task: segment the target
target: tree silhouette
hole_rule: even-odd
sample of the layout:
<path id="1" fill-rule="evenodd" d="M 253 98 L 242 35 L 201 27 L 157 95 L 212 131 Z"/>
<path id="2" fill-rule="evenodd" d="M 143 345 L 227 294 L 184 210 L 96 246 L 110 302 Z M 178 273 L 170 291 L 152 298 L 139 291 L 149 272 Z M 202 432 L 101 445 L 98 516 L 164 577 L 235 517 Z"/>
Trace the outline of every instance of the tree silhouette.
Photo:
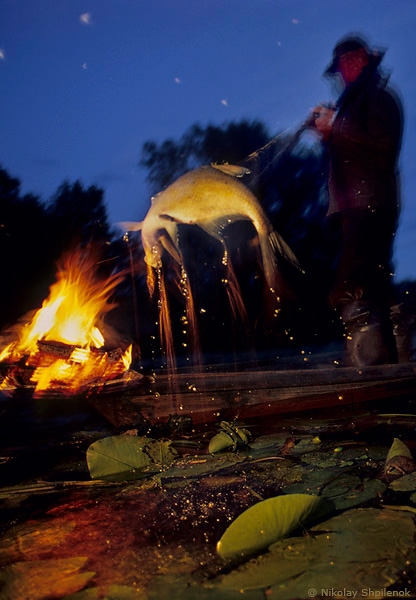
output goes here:
<path id="1" fill-rule="evenodd" d="M 258 148 L 264 145 L 270 138 L 266 125 L 256 120 L 250 122 L 244 119 L 236 123 L 232 122 L 221 126 L 209 125 L 203 129 L 199 124 L 192 125 L 182 136 L 178 141 L 169 139 L 159 144 L 153 141 L 148 141 L 143 144 L 139 165 L 147 170 L 147 180 L 150 185 L 152 194 L 160 191 L 184 173 L 198 166 L 212 162 L 226 162 L 234 164 L 239 162 Z"/>
<path id="2" fill-rule="evenodd" d="M 48 283 L 47 279 L 50 265 L 49 252 L 49 243 L 50 225 L 48 217 L 42 204 L 36 196 L 30 194 L 22 196 L 20 190 L 21 185 L 20 180 L 12 176 L 4 169 L 0 167 L 0 256 L 2 287 L 2 292 L 0 296 L 0 327 L 12 322 L 22 314 L 42 299 L 47 291 Z"/>
<path id="3" fill-rule="evenodd" d="M 104 191 L 94 186 L 85 189 L 79 181 L 71 184 L 66 181 L 60 186 L 47 207 L 47 213 L 52 226 L 52 243 L 54 247 L 54 254 L 57 258 L 64 251 L 70 249 L 75 243 L 84 244 L 110 238 L 110 231 L 104 199 Z"/>
<path id="4" fill-rule="evenodd" d="M 42 203 L 39 198 L 31 194 L 21 195 L 21 182 L 0 167 L 0 239 L 2 291 L 0 298 L 0 327 L 13 323 L 20 316 L 29 310 L 38 307 L 47 296 L 49 288 L 55 277 L 56 263 L 63 253 L 77 245 L 84 246 L 88 251 L 88 243 L 98 244 L 104 249 L 102 270 L 118 269 L 116 258 L 108 263 L 104 260 L 111 255 L 112 250 L 110 229 L 108 223 L 103 191 L 94 186 L 85 189 L 79 181 L 72 184 L 64 181 L 48 204 Z"/>

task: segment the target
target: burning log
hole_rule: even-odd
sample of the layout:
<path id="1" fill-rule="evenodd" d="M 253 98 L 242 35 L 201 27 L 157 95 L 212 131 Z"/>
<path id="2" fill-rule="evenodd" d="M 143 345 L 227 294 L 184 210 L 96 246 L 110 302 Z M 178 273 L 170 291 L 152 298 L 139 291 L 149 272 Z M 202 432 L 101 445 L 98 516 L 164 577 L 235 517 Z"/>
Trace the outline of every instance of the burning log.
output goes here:
<path id="1" fill-rule="evenodd" d="M 117 347 L 107 348 L 102 326 L 103 316 L 116 306 L 109 301 L 111 294 L 124 277 L 124 273 L 116 273 L 104 280 L 97 277 L 96 270 L 97 258 L 95 253 L 88 254 L 82 249 L 65 256 L 58 266 L 57 280 L 51 287 L 49 296 L 38 311 L 10 333 L 13 337 L 0 352 L 0 363 L 4 377 L 0 384 L 0 392 L 23 386 L 34 386 L 34 398 L 49 391 L 69 395 L 79 394 L 93 386 L 103 386 L 107 382 L 124 378 L 129 371 L 132 360 L 133 345 L 120 342 Z M 137 372 L 133 378 L 137 380 L 140 376 Z"/>

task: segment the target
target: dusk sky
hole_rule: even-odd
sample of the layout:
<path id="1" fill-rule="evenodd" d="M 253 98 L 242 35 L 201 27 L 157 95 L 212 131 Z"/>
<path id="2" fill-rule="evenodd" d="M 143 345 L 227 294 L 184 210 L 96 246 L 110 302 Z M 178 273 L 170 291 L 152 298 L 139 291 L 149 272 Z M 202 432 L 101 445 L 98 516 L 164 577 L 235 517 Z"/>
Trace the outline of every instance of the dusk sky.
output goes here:
<path id="1" fill-rule="evenodd" d="M 148 140 L 178 139 L 193 123 L 219 125 L 244 118 L 264 120 L 272 135 L 297 129 L 315 103 L 331 99 L 331 87 L 322 75 L 337 39 L 354 30 L 365 34 L 373 46 L 388 49 L 383 64 L 391 73 L 391 81 L 401 94 L 405 110 L 405 137 L 401 163 L 404 207 L 396 247 L 396 279 L 416 278 L 416 77 L 416 0 L 204 0 L 0 0 L 0 166 L 22 181 L 22 193 L 32 192 L 46 202 L 65 180 L 103 187 L 110 222 L 143 219 L 150 204 L 150 195 L 145 182 L 145 171 L 138 166 L 142 145 Z"/>

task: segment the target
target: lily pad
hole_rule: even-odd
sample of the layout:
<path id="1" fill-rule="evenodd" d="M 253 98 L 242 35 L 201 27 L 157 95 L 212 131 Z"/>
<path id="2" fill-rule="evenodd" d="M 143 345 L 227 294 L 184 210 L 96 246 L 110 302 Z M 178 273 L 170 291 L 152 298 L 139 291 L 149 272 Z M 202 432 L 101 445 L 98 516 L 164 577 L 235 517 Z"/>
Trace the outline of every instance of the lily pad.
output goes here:
<path id="1" fill-rule="evenodd" d="M 360 477 L 346 473 L 338 477 L 325 486 L 322 492 L 324 496 L 333 502 L 337 510 L 345 510 L 357 506 L 381 496 L 386 489 L 386 485 L 379 479 L 361 479 Z"/>
<path id="2" fill-rule="evenodd" d="M 48 553 L 55 547 L 62 543 L 70 532 L 72 532 L 75 526 L 74 522 L 67 522 L 56 524 L 49 522 L 33 522 L 28 524 L 21 524 L 10 529 L 7 533 L 0 541 L 0 559 L 3 564 L 39 558 L 42 553 Z"/>
<path id="3" fill-rule="evenodd" d="M 109 585 L 111 586 L 89 588 L 71 595 L 65 597 L 65 600 L 148 600 L 148 597 L 146 593 L 141 591 L 136 588 L 122 585 Z"/>
<path id="4" fill-rule="evenodd" d="M 220 596 L 224 590 L 239 590 L 243 592 L 252 590 L 269 588 L 272 596 L 284 600 L 307 597 L 309 589 L 322 589 L 343 589 L 352 590 L 371 589 L 375 592 L 389 587 L 398 581 L 406 565 L 414 561 L 415 553 L 413 541 L 414 527 L 412 516 L 403 512 L 368 508 L 370 509 L 353 509 L 311 528 L 309 536 L 287 538 L 272 545 L 267 553 L 248 562 L 213 582 Z"/>
<path id="5" fill-rule="evenodd" d="M 385 464 L 385 474 L 388 480 L 399 478 L 404 474 L 408 474 L 413 472 L 416 470 L 416 466 L 409 448 L 402 442 L 398 439 L 396 437 L 388 453 Z"/>
<path id="6" fill-rule="evenodd" d="M 126 479 L 137 478 L 151 462 L 150 458 L 143 450 L 145 443 L 149 440 L 146 438 L 138 438 L 134 436 L 120 435 L 103 438 L 90 445 L 87 450 L 87 463 L 90 474 L 93 479 Z"/>
<path id="7" fill-rule="evenodd" d="M 392 445 L 389 450 L 386 460 L 386 465 L 394 458 L 398 456 L 403 456 L 412 459 L 412 455 L 408 447 L 402 441 L 397 438 L 394 438 Z"/>
<path id="8" fill-rule="evenodd" d="M 416 471 L 412 472 L 392 481 L 388 486 L 395 491 L 399 491 L 403 492 L 414 491 L 416 490 Z"/>
<path id="9" fill-rule="evenodd" d="M 292 494 L 267 499 L 256 504 L 245 511 L 234 520 L 224 533 L 217 545 L 217 552 L 223 560 L 235 560 L 247 557 L 264 550 L 274 542 L 284 537 L 316 516 L 323 508 L 323 498 L 306 494 Z"/>
<path id="10" fill-rule="evenodd" d="M 265 596 L 263 590 L 244 591 L 244 595 L 240 590 L 228 589 L 221 589 L 220 594 L 217 587 L 199 585 L 197 582 L 191 582 L 188 576 L 180 575 L 176 576 L 158 576 L 153 579 L 147 591 L 147 600 L 159 600 L 163 599 L 178 600 L 264 600 Z"/>
<path id="11" fill-rule="evenodd" d="M 150 440 L 144 445 L 144 450 L 151 459 L 155 465 L 159 467 L 160 470 L 165 470 L 169 466 L 176 460 L 179 455 L 178 451 L 173 447 L 171 441 L 155 440 Z"/>
<path id="12" fill-rule="evenodd" d="M 236 443 L 233 439 L 226 431 L 221 431 L 217 434 L 210 440 L 208 450 L 210 454 L 217 453 L 232 447 L 236 449 Z"/>
<path id="13" fill-rule="evenodd" d="M 224 453 L 226 452 L 215 455 L 199 455 L 184 457 L 177 461 L 167 470 L 163 474 L 163 481 L 170 479 L 174 479 L 179 478 L 188 481 L 193 478 L 197 478 L 205 474 L 213 473 L 233 466 L 245 461 L 247 459 L 244 454 Z"/>
<path id="14" fill-rule="evenodd" d="M 0 584 L 3 584 L 1 600 L 43 600 L 47 598 L 59 598 L 83 589 L 94 576 L 95 572 L 79 572 L 88 560 L 84 557 L 73 557 L 75 558 L 36 561 L 19 562 L 9 566 L 0 573 Z"/>

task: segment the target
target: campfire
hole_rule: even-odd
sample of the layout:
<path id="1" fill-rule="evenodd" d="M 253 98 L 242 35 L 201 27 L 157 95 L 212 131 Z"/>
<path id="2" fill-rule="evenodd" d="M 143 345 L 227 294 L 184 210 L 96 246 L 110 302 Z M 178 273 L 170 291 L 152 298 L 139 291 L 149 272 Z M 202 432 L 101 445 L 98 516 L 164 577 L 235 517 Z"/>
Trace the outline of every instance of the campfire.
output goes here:
<path id="1" fill-rule="evenodd" d="M 0 344 L 0 362 L 4 376 L 0 384 L 0 391 L 8 392 L 22 386 L 32 386 L 34 398 L 52 391 L 67 395 L 75 395 L 91 388 L 97 388 L 110 381 L 131 376 L 129 371 L 132 359 L 132 344 L 114 345 L 114 334 L 110 343 L 105 338 L 104 316 L 116 306 L 109 301 L 114 290 L 124 277 L 124 273 L 117 272 L 104 279 L 97 275 L 97 252 L 90 252 L 80 248 L 65 255 L 58 265 L 56 280 L 41 308 L 21 323 L 15 326 L 2 338 L 7 340 L 4 346 Z"/>

